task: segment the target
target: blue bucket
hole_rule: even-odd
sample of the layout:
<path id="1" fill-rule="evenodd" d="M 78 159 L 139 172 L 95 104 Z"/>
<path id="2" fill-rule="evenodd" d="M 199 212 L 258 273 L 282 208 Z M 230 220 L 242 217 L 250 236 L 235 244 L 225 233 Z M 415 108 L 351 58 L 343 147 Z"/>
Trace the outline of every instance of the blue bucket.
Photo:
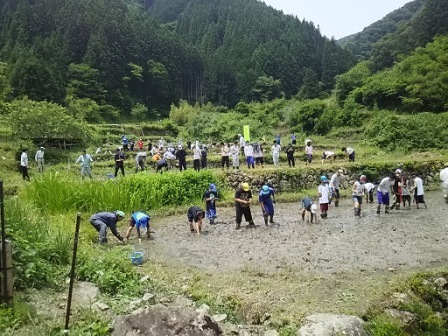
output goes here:
<path id="1" fill-rule="evenodd" d="M 131 261 L 133 265 L 138 265 L 136 266 L 142 265 L 143 261 L 144 252 L 133 252 L 130 256 Z"/>

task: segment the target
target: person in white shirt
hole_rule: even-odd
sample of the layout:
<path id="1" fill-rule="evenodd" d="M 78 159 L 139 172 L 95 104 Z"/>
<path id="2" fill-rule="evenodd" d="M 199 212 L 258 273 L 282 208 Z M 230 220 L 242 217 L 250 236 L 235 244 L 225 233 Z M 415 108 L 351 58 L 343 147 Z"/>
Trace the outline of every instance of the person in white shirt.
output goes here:
<path id="1" fill-rule="evenodd" d="M 30 178 L 28 174 L 28 170 L 29 164 L 28 159 L 27 150 L 26 148 L 22 150 L 22 152 L 20 160 L 20 169 L 22 174 L 23 180 L 31 181 L 30 180 Z"/>
<path id="2" fill-rule="evenodd" d="M 235 169 L 239 170 L 240 163 L 239 162 L 239 153 L 240 149 L 238 145 L 238 141 L 235 141 L 233 145 L 230 148 L 230 154 L 232 157 L 232 163 L 233 169 Z"/>
<path id="3" fill-rule="evenodd" d="M 193 148 L 193 161 L 194 169 L 195 171 L 199 171 L 201 167 L 200 168 L 201 150 L 199 144 L 198 145 L 199 141 L 196 141 L 196 144 Z"/>
<path id="4" fill-rule="evenodd" d="M 247 144 L 246 143 L 244 136 L 243 136 L 240 134 L 238 134 L 240 146 L 240 148 L 245 148 L 243 147 Z"/>
<path id="5" fill-rule="evenodd" d="M 250 170 L 251 166 L 254 170 L 255 166 L 254 153 L 253 146 L 248 142 L 247 142 L 244 148 L 244 152 L 246 159 L 247 165 Z"/>
<path id="6" fill-rule="evenodd" d="M 175 167 L 176 163 L 176 157 L 172 152 L 168 151 L 166 151 L 163 155 L 163 157 L 168 163 L 170 169 L 173 169 Z"/>
<path id="7" fill-rule="evenodd" d="M 331 151 L 324 151 L 324 153 L 322 155 L 322 164 L 324 164 L 325 160 L 331 161 L 331 160 L 335 161 L 336 157 L 335 153 Z"/>
<path id="8" fill-rule="evenodd" d="M 329 185 L 331 197 L 331 198 L 336 200 L 334 204 L 337 208 L 339 204 L 340 194 L 339 190 L 342 177 L 343 177 L 343 170 L 339 169 L 337 172 L 332 175 L 330 181 Z"/>
<path id="9" fill-rule="evenodd" d="M 327 214 L 329 206 L 329 196 L 330 194 L 328 182 L 329 182 L 328 178 L 325 176 L 321 176 L 321 183 L 318 188 L 318 192 L 320 208 L 321 212 L 321 218 L 327 218 Z"/>
<path id="10" fill-rule="evenodd" d="M 223 171 L 224 169 L 225 165 L 228 170 L 229 168 L 229 161 L 230 149 L 227 143 L 222 142 L 221 145 L 221 163 Z"/>
<path id="11" fill-rule="evenodd" d="M 272 145 L 271 150 L 273 157 L 273 162 L 275 167 L 278 167 L 279 165 L 279 158 L 281 150 L 281 146 L 278 144 L 276 140 L 273 141 L 273 147 Z"/>
<path id="12" fill-rule="evenodd" d="M 135 173 L 137 173 L 140 167 L 141 171 L 144 171 L 145 169 L 147 155 L 146 151 L 140 149 L 135 158 L 136 164 L 136 168 Z"/>
<path id="13" fill-rule="evenodd" d="M 353 148 L 347 147 L 349 148 L 343 147 L 342 150 L 342 152 L 346 153 L 348 155 L 349 161 L 350 162 L 354 162 L 355 160 L 355 152 Z"/>
<path id="14" fill-rule="evenodd" d="M 38 170 L 39 172 L 43 172 L 44 168 L 44 153 L 45 149 L 44 147 L 40 147 L 40 149 L 36 152 L 35 157 L 35 161 L 36 161 L 38 166 Z"/>
<path id="15" fill-rule="evenodd" d="M 374 194 L 375 184 L 370 182 L 369 182 L 365 184 L 365 189 L 366 203 L 373 203 L 374 198 Z"/>
<path id="16" fill-rule="evenodd" d="M 444 169 L 440 171 L 440 179 L 442 182 L 442 188 L 444 196 L 445 202 L 446 203 L 448 204 L 448 163 L 447 161 L 444 165 Z"/>
<path id="17" fill-rule="evenodd" d="M 424 192 L 423 181 L 419 175 L 415 173 L 414 172 L 411 176 L 414 181 L 414 185 L 412 189 L 411 187 L 411 192 L 413 191 L 414 193 L 417 209 L 419 209 L 419 204 L 424 204 L 425 208 L 427 208 L 426 201 L 425 203 L 424 196 Z"/>
<path id="18" fill-rule="evenodd" d="M 354 203 L 354 212 L 355 218 L 360 218 L 361 216 L 361 207 L 363 199 L 363 197 L 365 189 L 365 183 L 367 179 L 365 175 L 360 175 L 359 180 L 354 183 L 352 190 L 352 196 Z"/>
<path id="19" fill-rule="evenodd" d="M 306 143 L 305 149 L 305 153 L 307 157 L 307 160 L 306 165 L 311 164 L 313 157 L 313 148 L 311 140 Z"/>
<path id="20" fill-rule="evenodd" d="M 389 212 L 390 199 L 389 196 L 390 189 L 395 179 L 395 175 L 393 172 L 390 176 L 382 179 L 377 189 L 377 197 L 378 201 L 377 214 L 380 214 L 381 210 L 381 205 L 385 205 L 385 213 L 388 214 Z"/>
<path id="21" fill-rule="evenodd" d="M 93 161 L 92 157 L 88 154 L 86 154 L 86 150 L 83 150 L 81 155 L 78 158 L 75 163 L 75 164 L 79 162 L 81 166 L 81 175 L 83 180 L 86 174 L 90 177 L 88 178 L 92 178 L 91 171 L 91 163 L 93 163 Z"/>

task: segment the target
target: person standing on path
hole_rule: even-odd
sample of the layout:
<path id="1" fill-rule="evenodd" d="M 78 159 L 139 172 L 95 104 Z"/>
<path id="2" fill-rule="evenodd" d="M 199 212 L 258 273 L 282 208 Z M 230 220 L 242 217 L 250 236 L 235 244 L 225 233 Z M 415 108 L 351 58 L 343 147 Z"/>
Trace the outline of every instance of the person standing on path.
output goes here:
<path id="1" fill-rule="evenodd" d="M 117 148 L 116 151 L 116 153 L 114 157 L 115 163 L 115 171 L 114 176 L 117 177 L 119 169 L 121 171 L 123 178 L 125 175 L 124 168 L 124 164 L 125 156 L 123 151 L 119 148 Z"/>
<path id="2" fill-rule="evenodd" d="M 124 135 L 122 135 L 122 143 L 123 151 L 129 150 L 128 149 L 128 140 L 126 136 Z"/>
<path id="3" fill-rule="evenodd" d="M 342 152 L 346 153 L 348 155 L 349 161 L 350 162 L 355 162 L 355 152 L 353 148 L 347 147 L 349 148 L 343 147 L 342 150 Z"/>
<path id="4" fill-rule="evenodd" d="M 255 169 L 254 150 L 252 145 L 248 142 L 246 142 L 246 144 L 244 148 L 244 153 L 246 158 L 246 162 L 249 170 L 252 166 L 252 169 Z"/>
<path id="5" fill-rule="evenodd" d="M 440 171 L 440 179 L 442 183 L 442 189 L 444 197 L 445 203 L 447 203 L 448 205 L 448 163 L 447 161 L 444 165 L 444 169 Z"/>
<path id="6" fill-rule="evenodd" d="M 278 167 L 279 165 L 279 158 L 281 150 L 281 146 L 278 144 L 276 140 L 273 141 L 273 147 L 272 145 L 271 150 L 273 158 L 273 163 L 275 167 Z"/>
<path id="7" fill-rule="evenodd" d="M 236 190 L 235 195 L 236 222 L 236 229 L 240 229 L 243 214 L 245 219 L 249 226 L 255 226 L 251 212 L 250 206 L 252 199 L 252 193 L 250 187 L 248 183 L 242 183 L 240 187 Z"/>
<path id="8" fill-rule="evenodd" d="M 227 143 L 222 142 L 221 145 L 221 160 L 222 170 L 224 170 L 225 165 L 228 170 L 229 168 L 229 161 L 230 149 Z"/>
<path id="9" fill-rule="evenodd" d="M 325 176 L 321 176 L 321 183 L 318 188 L 319 204 L 320 204 L 321 216 L 323 219 L 327 218 L 327 214 L 329 207 L 329 187 L 328 183 L 329 181 L 327 177 Z"/>
<path id="10" fill-rule="evenodd" d="M 413 191 L 415 196 L 416 206 L 418 210 L 419 208 L 419 204 L 424 204 L 426 210 L 427 206 L 426 203 L 424 199 L 424 190 L 423 181 L 418 173 L 413 173 L 411 176 L 414 181 L 414 185 L 412 189 L 411 188 L 411 192 Z"/>
<path id="11" fill-rule="evenodd" d="M 291 143 L 292 145 L 296 145 L 297 137 L 294 132 L 291 136 Z"/>
<path id="12" fill-rule="evenodd" d="M 230 154 L 232 157 L 232 165 L 233 169 L 239 170 L 240 163 L 239 162 L 239 153 L 240 149 L 238 145 L 238 141 L 235 141 L 233 145 L 230 148 Z"/>
<path id="13" fill-rule="evenodd" d="M 294 144 L 289 144 L 286 150 L 287 158 L 289 167 L 295 167 L 295 161 L 294 157 L 295 149 L 293 145 Z"/>
<path id="14" fill-rule="evenodd" d="M 245 140 L 244 136 L 243 136 L 240 134 L 238 134 L 239 140 L 239 145 L 241 150 L 243 150 L 246 144 L 246 140 Z"/>
<path id="15" fill-rule="evenodd" d="M 201 153 L 201 163 L 202 169 L 206 169 L 207 167 L 207 154 L 208 156 L 207 147 L 205 145 L 201 145 L 200 147 Z"/>
<path id="16" fill-rule="evenodd" d="M 28 173 L 29 164 L 27 150 L 25 147 L 22 151 L 20 159 L 20 170 L 22 174 L 23 180 L 31 181 Z"/>
<path id="17" fill-rule="evenodd" d="M 363 198 L 363 197 L 365 190 L 365 184 L 367 180 L 366 176 L 362 174 L 359 178 L 359 180 L 354 183 L 352 190 L 352 196 L 354 204 L 354 212 L 355 218 L 361 218 L 361 209 Z"/>
<path id="18" fill-rule="evenodd" d="M 44 170 L 44 153 L 45 149 L 44 147 L 40 147 L 40 149 L 36 152 L 35 157 L 35 161 L 37 162 L 38 170 L 38 171 L 42 173 Z"/>
<path id="19" fill-rule="evenodd" d="M 255 143 L 253 147 L 254 149 L 254 155 L 255 163 L 256 165 L 261 164 L 261 167 L 264 168 L 264 158 L 263 149 L 261 145 L 257 143 Z"/>
<path id="20" fill-rule="evenodd" d="M 280 146 L 281 146 L 281 139 L 280 134 L 277 134 L 277 135 L 275 139 L 276 143 Z"/>
<path id="21" fill-rule="evenodd" d="M 395 180 L 395 174 L 391 174 L 389 177 L 383 178 L 378 186 L 377 191 L 377 197 L 378 201 L 377 214 L 380 214 L 381 210 L 381 205 L 385 205 L 385 213 L 389 215 L 389 206 L 390 204 L 389 193 L 394 180 Z"/>
<path id="22" fill-rule="evenodd" d="M 75 162 L 75 164 L 80 163 L 81 169 L 81 176 L 83 180 L 86 174 L 88 175 L 90 179 L 92 179 L 91 170 L 91 163 L 93 163 L 93 161 L 92 157 L 88 154 L 86 154 L 86 150 L 83 150 L 81 155 L 79 156 Z"/>
<path id="23" fill-rule="evenodd" d="M 340 190 L 339 192 L 343 171 L 344 170 L 340 169 L 337 172 L 332 175 L 330 181 L 329 185 L 330 193 L 332 199 L 335 199 L 334 205 L 337 207 L 339 206 L 340 192 Z"/>
<path id="24" fill-rule="evenodd" d="M 260 191 L 258 199 L 259 202 L 261 207 L 264 219 L 265 225 L 268 226 L 268 216 L 269 218 L 269 223 L 274 224 L 273 216 L 274 216 L 275 193 L 273 188 L 272 188 L 267 185 L 263 185 L 261 190 Z"/>
<path id="25" fill-rule="evenodd" d="M 201 154 L 201 150 L 198 144 L 196 144 L 193 148 L 193 162 L 194 170 L 196 171 L 200 171 L 201 167 L 200 166 Z"/>
<path id="26" fill-rule="evenodd" d="M 305 149 L 305 153 L 307 157 L 306 165 L 308 165 L 312 163 L 313 155 L 313 148 L 311 140 L 309 140 L 306 144 Z"/>
<path id="27" fill-rule="evenodd" d="M 187 169 L 186 164 L 186 158 L 187 154 L 185 150 L 182 146 L 178 146 L 178 149 L 176 153 L 176 157 L 178 161 L 180 171 L 185 170 Z"/>
<path id="28" fill-rule="evenodd" d="M 114 236 L 121 242 L 123 242 L 123 237 L 118 233 L 117 228 L 117 223 L 123 220 L 125 216 L 124 212 L 118 210 L 114 212 L 102 212 L 96 213 L 90 217 L 90 222 L 93 227 L 98 231 L 99 235 L 99 243 L 104 244 L 108 242 L 107 237 L 107 228 L 109 228 Z"/>

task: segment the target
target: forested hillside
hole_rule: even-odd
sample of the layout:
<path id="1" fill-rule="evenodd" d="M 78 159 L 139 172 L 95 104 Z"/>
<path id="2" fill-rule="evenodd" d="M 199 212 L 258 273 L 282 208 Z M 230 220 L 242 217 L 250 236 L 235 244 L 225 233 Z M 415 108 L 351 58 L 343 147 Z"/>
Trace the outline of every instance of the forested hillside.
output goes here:
<path id="1" fill-rule="evenodd" d="M 151 14 L 170 26 L 187 41 L 200 49 L 206 63 L 204 82 L 202 86 L 204 98 L 220 105 L 233 105 L 242 100 L 259 100 L 275 98 L 281 96 L 283 91 L 287 98 L 298 93 L 305 98 L 316 98 L 321 91 L 330 91 L 333 87 L 335 75 L 344 72 L 354 64 L 351 54 L 341 49 L 336 43 L 322 36 L 314 24 L 286 15 L 255 0 L 229 0 L 225 1 L 215 0 L 154 0 L 150 8 Z"/>
<path id="2" fill-rule="evenodd" d="M 387 35 L 395 32 L 399 26 L 404 24 L 413 18 L 424 5 L 427 0 L 415 0 L 406 4 L 402 7 L 390 13 L 380 20 L 363 29 L 363 31 L 338 40 L 337 43 L 351 52 L 355 56 L 357 60 L 365 60 L 369 58 L 374 44 Z"/>

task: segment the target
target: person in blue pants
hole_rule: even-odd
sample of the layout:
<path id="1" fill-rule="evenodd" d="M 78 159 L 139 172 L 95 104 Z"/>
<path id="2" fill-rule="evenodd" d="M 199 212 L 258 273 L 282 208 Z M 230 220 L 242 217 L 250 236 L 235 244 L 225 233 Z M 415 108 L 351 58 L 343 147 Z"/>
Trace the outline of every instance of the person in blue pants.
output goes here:
<path id="1" fill-rule="evenodd" d="M 213 183 L 209 185 L 209 189 L 205 191 L 204 195 L 203 196 L 203 200 L 205 200 L 206 204 L 206 215 L 209 220 L 211 225 L 215 224 L 215 221 L 217 217 L 217 214 L 215 201 L 218 197 L 218 193 L 216 187 L 217 186 Z"/>
<path id="2" fill-rule="evenodd" d="M 150 216 L 147 214 L 141 211 L 137 211 L 132 214 L 131 217 L 129 224 L 129 227 L 126 234 L 126 239 L 129 240 L 132 231 L 135 226 L 136 230 L 138 235 L 139 242 L 141 239 L 141 231 L 145 232 L 148 239 L 150 238 Z"/>
<path id="3" fill-rule="evenodd" d="M 258 199 L 262 209 L 265 225 L 268 226 L 268 218 L 269 216 L 269 221 L 272 225 L 274 222 L 273 218 L 274 214 L 275 194 L 275 193 L 273 188 L 272 188 L 267 185 L 263 185 L 262 189 L 260 191 L 259 195 L 259 199 Z"/>

